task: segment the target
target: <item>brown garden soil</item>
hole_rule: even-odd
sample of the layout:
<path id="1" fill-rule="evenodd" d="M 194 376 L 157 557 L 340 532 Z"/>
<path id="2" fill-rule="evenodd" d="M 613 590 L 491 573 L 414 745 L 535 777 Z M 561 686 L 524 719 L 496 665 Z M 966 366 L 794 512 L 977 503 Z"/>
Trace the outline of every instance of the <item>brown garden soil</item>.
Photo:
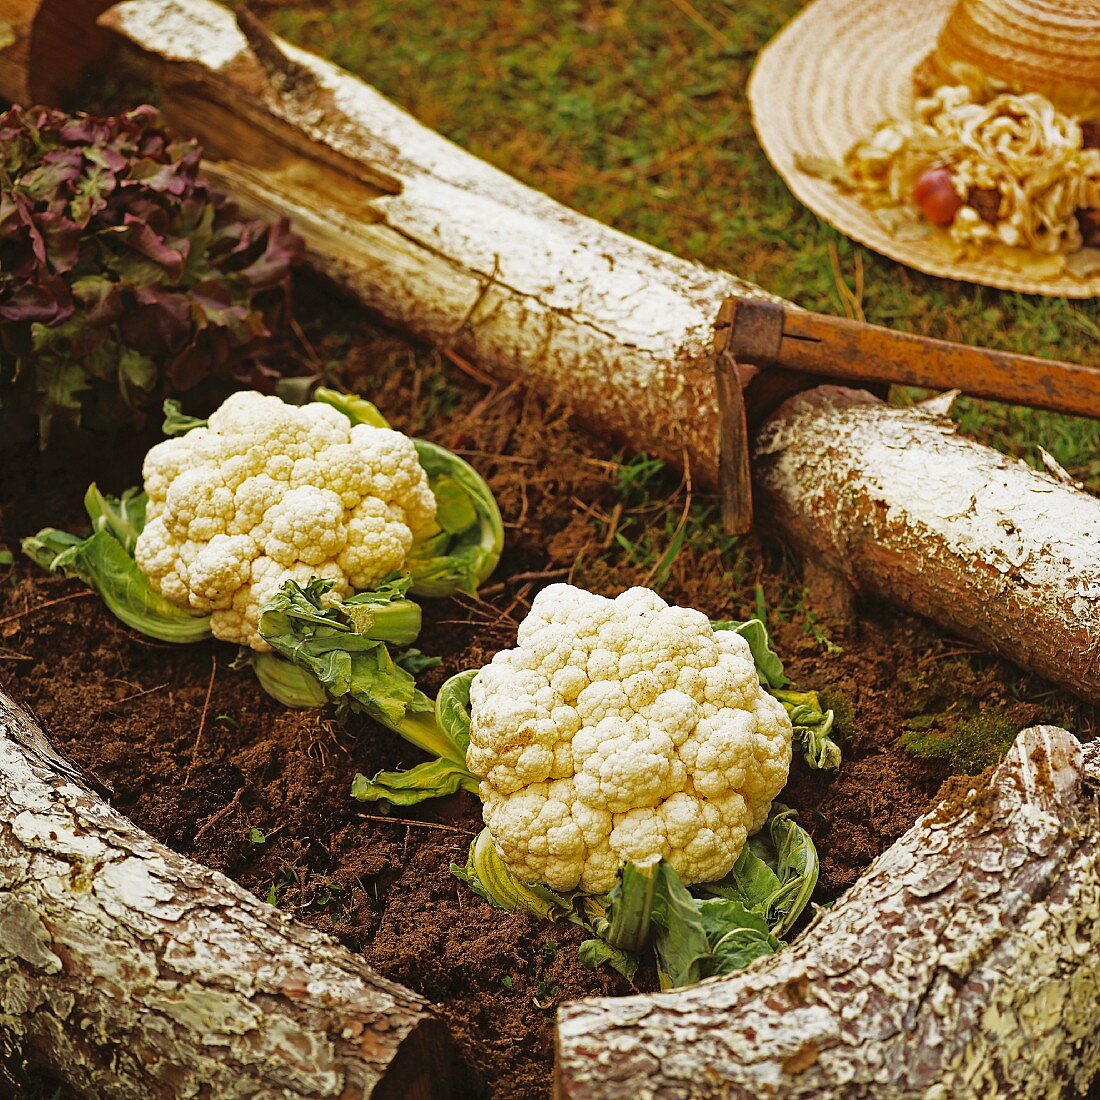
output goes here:
<path id="1" fill-rule="evenodd" d="M 264 694 L 250 675 L 229 669 L 235 651 L 221 642 L 176 648 L 147 641 L 119 625 L 78 583 L 44 576 L 18 557 L 18 539 L 46 524 L 80 528 L 80 499 L 89 480 L 114 493 L 137 481 L 147 439 L 2 458 L 0 534 L 17 561 L 0 569 L 0 687 L 38 713 L 57 746 L 111 790 L 114 804 L 157 838 L 219 870 L 313 926 L 332 933 L 384 974 L 418 990 L 437 1006 L 474 1069 L 464 1093 L 522 1100 L 549 1095 L 555 1004 L 574 998 L 631 991 L 614 974 L 585 970 L 575 959 L 580 932 L 493 910 L 448 873 L 480 826 L 478 803 L 466 793 L 388 818 L 348 798 L 352 775 L 417 763 L 418 752 L 361 717 L 341 726 L 326 712 L 289 712 Z M 1090 720 L 1068 700 L 916 619 L 885 608 L 867 608 L 857 627 L 829 638 L 807 609 L 793 567 L 779 550 L 749 539 L 731 548 L 712 538 L 684 546 L 661 594 L 722 618 L 750 618 L 761 594 L 770 608 L 775 642 L 796 685 L 820 688 L 838 709 L 845 760 L 838 776 L 825 778 L 796 763 L 782 800 L 796 807 L 822 854 L 818 903 L 834 900 L 929 805 L 950 769 L 942 760 L 920 760 L 899 748 L 899 735 L 914 715 L 959 711 L 994 712 L 1017 729 L 1039 718 L 1084 723 Z M 651 577 L 652 561 L 633 563 L 613 535 L 630 521 L 619 451 L 573 424 L 569 412 L 515 386 L 494 388 L 353 318 L 350 336 L 319 340 L 317 357 L 338 361 L 341 381 L 370 395 L 398 427 L 428 436 L 463 453 L 489 479 L 507 522 L 508 548 L 498 573 L 476 599 L 426 603 L 421 647 L 444 660 L 423 685 L 430 691 L 456 670 L 481 664 L 510 643 L 534 593 L 548 581 L 569 578 L 610 594 Z M 685 491 L 670 474 L 655 481 L 665 496 L 646 523 L 653 531 L 684 508 Z M 252 828 L 265 834 L 264 844 L 249 842 Z"/>

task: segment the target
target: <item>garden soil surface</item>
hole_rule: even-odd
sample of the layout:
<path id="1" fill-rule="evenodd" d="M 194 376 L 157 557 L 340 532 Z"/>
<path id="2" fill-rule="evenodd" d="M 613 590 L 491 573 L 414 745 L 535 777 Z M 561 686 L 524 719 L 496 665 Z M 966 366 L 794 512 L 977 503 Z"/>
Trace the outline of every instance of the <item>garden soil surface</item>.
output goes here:
<path id="1" fill-rule="evenodd" d="M 0 568 L 0 686 L 41 718 L 57 747 L 109 789 L 114 804 L 162 842 L 217 869 L 301 920 L 334 935 L 388 977 L 410 986 L 435 1003 L 472 1067 L 462 1095 L 525 1099 L 549 1096 L 555 1005 L 581 996 L 630 993 L 625 979 L 581 967 L 575 957 L 580 931 L 495 911 L 449 873 L 480 826 L 478 801 L 467 793 L 390 816 L 348 797 L 353 774 L 415 764 L 419 753 L 362 717 L 340 726 L 328 711 L 289 712 L 264 694 L 249 673 L 231 670 L 234 649 L 219 642 L 177 648 L 149 641 L 120 626 L 81 584 L 43 575 L 19 556 L 18 538 L 49 524 L 81 529 L 81 498 L 89 480 L 116 494 L 139 479 L 141 455 L 157 435 L 147 437 L 3 457 L 0 475 L 0 534 L 16 563 Z M 822 854 L 816 902 L 830 903 L 928 806 L 951 769 L 943 761 L 918 759 L 899 748 L 899 735 L 915 713 L 953 708 L 955 688 L 1021 726 L 1069 703 L 1047 691 L 1029 702 L 1027 678 L 918 620 L 884 608 L 866 608 L 857 627 L 829 635 L 807 610 L 793 567 L 779 549 L 751 540 L 732 545 L 712 537 L 689 540 L 670 567 L 662 595 L 720 618 L 750 618 L 763 595 L 769 605 L 775 643 L 796 685 L 821 689 L 838 711 L 845 762 L 835 777 L 813 774 L 797 761 L 781 800 L 795 807 Z M 432 353 L 405 348 L 392 337 L 353 319 L 354 338 L 318 354 L 339 354 L 341 381 L 370 395 L 398 427 L 428 436 L 463 453 L 489 479 L 507 522 L 508 548 L 497 575 L 475 599 L 426 602 L 421 648 L 443 657 L 425 689 L 513 644 L 517 625 L 541 585 L 569 578 L 610 594 L 653 577 L 654 563 L 627 549 L 641 534 L 631 519 L 621 451 L 575 426 L 567 408 L 549 405 L 521 388 L 483 385 Z M 681 514 L 686 491 L 670 473 L 651 483 L 646 525 L 661 552 L 662 523 Z M 693 515 L 708 502 L 696 492 Z"/>

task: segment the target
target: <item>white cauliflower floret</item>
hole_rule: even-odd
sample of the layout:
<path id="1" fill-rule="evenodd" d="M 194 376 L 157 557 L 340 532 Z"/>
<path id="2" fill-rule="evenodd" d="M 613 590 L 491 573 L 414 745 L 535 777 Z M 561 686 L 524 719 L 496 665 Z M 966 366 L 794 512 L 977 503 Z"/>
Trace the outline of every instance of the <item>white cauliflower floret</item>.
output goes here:
<path id="1" fill-rule="evenodd" d="M 365 498 L 348 513 L 346 543 L 337 558 L 337 563 L 346 574 L 353 587 L 364 588 L 368 586 L 367 578 L 373 575 L 381 568 L 383 575 L 399 567 L 405 560 L 414 541 L 413 533 L 401 512 L 393 510 L 377 497 Z"/>
<path id="2" fill-rule="evenodd" d="M 469 769 L 479 778 L 485 821 L 500 856 L 520 880 L 546 884 L 555 890 L 609 891 L 623 863 L 665 857 L 687 884 L 718 879 L 730 872 L 748 836 L 765 822 L 772 800 L 785 784 L 792 754 L 792 725 L 782 705 L 762 689 L 747 641 L 732 631 L 715 632 L 706 616 L 692 609 L 671 607 L 650 589 L 634 588 L 613 600 L 558 583 L 541 591 L 519 629 L 517 648 L 498 653 L 471 683 Z"/>
<path id="3" fill-rule="evenodd" d="M 347 539 L 347 530 L 343 521 L 344 508 L 339 496 L 332 491 L 307 484 L 291 488 L 266 512 L 262 525 L 266 533 L 265 546 L 267 555 L 282 565 L 289 567 L 298 561 L 315 566 L 340 553 Z"/>
<path id="4" fill-rule="evenodd" d="M 228 608 L 240 587 L 249 581 L 251 570 L 251 561 L 256 552 L 255 543 L 246 535 L 231 536 L 220 532 L 202 547 L 188 566 L 188 580 L 191 606 L 203 610 L 215 610 Z"/>
<path id="5" fill-rule="evenodd" d="M 157 591 L 173 602 L 199 612 L 210 612 L 214 636 L 264 651 L 269 648 L 257 632 L 260 610 L 287 580 L 331 579 L 339 595 L 370 588 L 404 564 L 415 541 L 435 532 L 435 500 L 411 439 L 390 429 L 351 424 L 339 410 L 318 402 L 299 408 L 249 390 L 231 395 L 202 427 L 153 447 L 146 456 L 143 473 L 148 499 L 147 524 L 135 546 L 135 560 Z"/>

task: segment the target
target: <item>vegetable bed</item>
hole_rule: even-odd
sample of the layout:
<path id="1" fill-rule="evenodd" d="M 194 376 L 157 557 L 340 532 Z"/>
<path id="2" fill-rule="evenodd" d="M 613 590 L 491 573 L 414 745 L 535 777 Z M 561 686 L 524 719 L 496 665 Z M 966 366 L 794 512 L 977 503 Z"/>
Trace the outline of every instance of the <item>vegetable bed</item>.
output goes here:
<path id="1" fill-rule="evenodd" d="M 449 872 L 481 825 L 480 805 L 466 792 L 384 816 L 348 797 L 352 775 L 419 763 L 417 751 L 360 715 L 342 727 L 328 711 L 288 711 L 265 694 L 252 676 L 229 669 L 235 647 L 214 641 L 183 647 L 157 644 L 120 626 L 94 595 L 78 583 L 44 575 L 18 554 L 18 538 L 49 523 L 80 529 L 82 496 L 90 479 L 114 493 L 136 482 L 149 436 L 83 447 L 74 439 L 41 457 L 33 450 L 4 462 L 0 484 L 3 545 L 15 554 L 0 595 L 0 683 L 35 709 L 62 750 L 97 777 L 118 807 L 159 839 L 225 873 L 301 920 L 335 934 L 384 974 L 419 990 L 439 1007 L 474 1068 L 469 1095 L 546 1097 L 550 1085 L 554 1007 L 560 1000 L 631 989 L 614 972 L 585 970 L 576 959 L 581 930 L 490 908 Z M 552 408 L 517 387 L 490 389 L 432 353 L 413 349 L 345 313 L 325 316 L 319 302 L 306 304 L 321 360 L 333 360 L 338 383 L 371 396 L 396 426 L 450 446 L 477 466 L 492 486 L 508 528 L 503 564 L 477 600 L 426 601 L 420 646 L 444 660 L 422 680 L 425 691 L 515 643 L 516 626 L 541 586 L 564 578 L 609 595 L 643 582 L 718 619 L 765 614 L 794 684 L 817 687 L 836 714 L 845 763 L 834 777 L 809 772 L 797 754 L 781 801 L 795 808 L 821 854 L 821 874 L 814 901 L 827 904 L 918 817 L 953 770 L 982 770 L 1032 721 L 1058 721 L 1088 736 L 1091 716 L 1084 707 L 916 620 L 872 608 L 852 635 L 832 638 L 805 603 L 798 578 L 778 550 L 748 539 L 734 544 L 710 521 L 717 508 L 642 456 L 624 455 L 570 425 L 568 409 Z M 656 989 L 656 973 L 644 967 L 635 978 L 639 989 Z"/>

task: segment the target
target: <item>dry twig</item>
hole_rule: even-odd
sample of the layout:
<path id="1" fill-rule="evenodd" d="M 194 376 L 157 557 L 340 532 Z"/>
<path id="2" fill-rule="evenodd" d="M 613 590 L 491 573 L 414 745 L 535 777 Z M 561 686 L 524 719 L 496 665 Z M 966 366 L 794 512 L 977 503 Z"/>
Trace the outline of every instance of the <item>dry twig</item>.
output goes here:
<path id="1" fill-rule="evenodd" d="M 100 709 L 99 713 L 109 711 L 114 707 L 133 700 L 153 693 L 168 687 L 168 681 L 151 688 L 145 689 L 111 702 Z"/>
<path id="2" fill-rule="evenodd" d="M 202 741 L 217 668 L 216 654 L 211 654 L 211 670 L 197 734 L 192 750 L 191 759 L 185 774 L 183 786 L 188 786 L 192 773 L 197 761 L 199 749 Z"/>
<path id="3" fill-rule="evenodd" d="M 481 384 L 488 386 L 495 391 L 499 384 L 497 380 L 479 370 L 456 352 L 451 347 L 444 347 L 440 349 L 442 355 L 453 365 L 462 372 Z"/>
<path id="4" fill-rule="evenodd" d="M 412 819 L 398 818 L 361 813 L 357 815 L 360 819 L 378 822 L 443 831 L 454 832 L 469 836 L 476 835 L 474 831 L 439 823 L 422 821 Z"/>
<path id="5" fill-rule="evenodd" d="M 246 787 L 242 785 L 237 791 L 229 803 L 210 817 L 204 823 L 195 834 L 194 841 L 196 843 L 216 824 L 227 815 L 235 808 L 239 806 L 241 797 Z"/>
<path id="6" fill-rule="evenodd" d="M 97 595 L 91 590 L 80 590 L 51 600 L 0 619 L 0 626 L 19 620 L 26 616 L 67 601 Z"/>
<path id="7" fill-rule="evenodd" d="M 724 47 L 733 48 L 733 43 L 730 38 L 726 35 L 700 12 L 687 0 L 670 0 L 674 5 L 693 22 L 704 31 L 718 44 Z"/>

